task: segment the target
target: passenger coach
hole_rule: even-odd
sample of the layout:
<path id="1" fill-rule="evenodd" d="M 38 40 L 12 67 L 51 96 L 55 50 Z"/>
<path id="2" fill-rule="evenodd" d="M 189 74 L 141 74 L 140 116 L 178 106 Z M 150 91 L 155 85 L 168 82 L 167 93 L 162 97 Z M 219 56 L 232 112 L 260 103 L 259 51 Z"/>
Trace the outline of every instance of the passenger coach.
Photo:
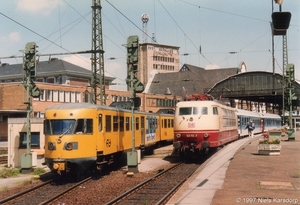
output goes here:
<path id="1" fill-rule="evenodd" d="M 253 135 L 258 134 L 274 129 L 280 129 L 281 127 L 281 118 L 280 116 L 276 114 L 266 113 L 261 113 L 250 111 L 245 110 L 237 109 L 238 123 L 238 129 L 239 137 L 241 138 L 247 136 L 248 136 L 248 130 L 246 129 L 245 128 L 247 124 L 250 120 L 254 123 L 255 127 L 253 131 Z"/>

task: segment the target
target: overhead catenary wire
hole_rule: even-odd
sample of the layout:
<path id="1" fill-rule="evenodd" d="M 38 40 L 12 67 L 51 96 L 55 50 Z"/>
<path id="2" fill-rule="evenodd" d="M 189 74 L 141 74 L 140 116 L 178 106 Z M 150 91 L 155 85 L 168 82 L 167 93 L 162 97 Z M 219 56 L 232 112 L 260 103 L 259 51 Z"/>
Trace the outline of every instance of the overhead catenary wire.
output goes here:
<path id="1" fill-rule="evenodd" d="M 117 11 L 125 18 L 131 23 L 139 30 L 142 32 L 151 39 L 151 35 L 150 37 L 147 33 L 144 33 L 143 29 L 142 29 L 138 26 L 124 14 L 117 8 L 111 3 L 107 0 L 105 1 L 110 5 Z"/>
<path id="2" fill-rule="evenodd" d="M 83 58 L 79 55 L 77 54 L 88 54 L 92 52 L 91 50 L 79 51 L 73 52 L 67 49 L 55 42 L 31 29 L 19 22 L 10 17 L 5 14 L 1 12 L 0 13 L 0 14 L 22 27 L 38 36 L 56 46 L 66 51 L 66 53 L 57 53 L 45 54 L 41 54 L 37 53 L 37 56 L 45 56 L 62 55 L 73 54 L 77 57 L 81 59 L 86 62 L 90 62 Z M 0 59 L 17 58 L 23 58 L 23 56 L 21 55 L 19 56 L 15 55 L 11 55 L 13 56 L 0 57 Z M 81 21 L 86 18 L 85 17 L 81 15 L 82 18 Z M 113 75 L 112 74 L 106 71 L 105 72 L 107 73 L 111 75 Z M 66 32 L 61 36 L 63 36 L 68 32 Z M 70 28 L 68 31 L 71 30 Z M 74 27 L 73 25 L 72 29 Z M 56 39 L 57 40 L 60 38 Z"/>
<path id="3" fill-rule="evenodd" d="M 196 49 L 197 51 L 198 49 L 198 45 L 197 47 L 194 43 L 185 32 L 179 25 L 176 21 L 172 16 L 161 2 L 160 0 L 157 1 L 161 4 L 161 5 L 171 18 L 177 26 L 183 33 L 185 37 L 189 40 Z M 206 58 L 202 52 L 201 53 L 199 52 L 203 57 L 204 58 L 211 64 L 211 62 Z"/>
<path id="4" fill-rule="evenodd" d="M 0 13 L 0 14 L 10 20 L 19 25 L 27 30 L 28 30 L 38 36 L 47 41 L 48 41 L 54 45 L 55 45 L 60 48 L 66 51 L 68 52 L 66 53 L 72 53 L 71 51 L 63 47 L 47 38 L 33 30 L 29 28 L 15 20 L 1 12 Z"/>

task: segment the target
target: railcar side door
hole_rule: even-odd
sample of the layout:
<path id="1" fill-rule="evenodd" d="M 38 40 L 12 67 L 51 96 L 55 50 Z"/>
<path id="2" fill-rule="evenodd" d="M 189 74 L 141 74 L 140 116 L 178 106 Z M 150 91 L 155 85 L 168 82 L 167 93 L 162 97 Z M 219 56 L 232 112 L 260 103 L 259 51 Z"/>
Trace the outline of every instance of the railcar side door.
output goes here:
<path id="1" fill-rule="evenodd" d="M 265 131 L 264 118 L 261 118 L 261 131 L 264 132 Z"/>
<path id="2" fill-rule="evenodd" d="M 146 145 L 150 144 L 155 143 L 156 137 L 156 128 L 157 120 L 155 116 L 147 116 L 146 121 L 146 128 L 145 143 Z"/>
<path id="3" fill-rule="evenodd" d="M 141 145 L 145 145 L 145 116 L 141 116 Z"/>

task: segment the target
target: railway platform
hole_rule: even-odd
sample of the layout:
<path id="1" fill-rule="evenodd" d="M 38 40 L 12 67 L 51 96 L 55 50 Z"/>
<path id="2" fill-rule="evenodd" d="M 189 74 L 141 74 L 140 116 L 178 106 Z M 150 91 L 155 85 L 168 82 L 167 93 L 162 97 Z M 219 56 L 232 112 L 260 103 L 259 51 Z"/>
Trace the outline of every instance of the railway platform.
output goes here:
<path id="1" fill-rule="evenodd" d="M 193 176 L 191 176 L 169 201 L 166 205 L 218 205 L 251 204 L 291 204 L 300 204 L 300 130 L 295 133 L 295 140 L 289 141 L 287 137 L 281 137 L 281 149 L 279 155 L 258 155 L 258 146 L 261 136 L 256 136 L 253 138 L 245 138 L 234 142 L 226 146 L 217 152 L 208 160 L 200 166 Z"/>
<path id="2" fill-rule="evenodd" d="M 167 205 L 218 205 L 251 204 L 288 204 L 292 205 L 296 204 L 300 205 L 300 130 L 295 133 L 295 140 L 289 141 L 287 137 L 281 139 L 281 149 L 279 155 L 259 155 L 257 149 L 259 140 L 263 137 L 259 135 L 252 138 L 245 138 L 229 144 L 221 149 L 200 166 L 196 172 L 185 182 L 172 198 L 168 201 Z M 150 171 L 162 165 L 170 163 L 169 160 L 165 160 L 165 156 L 171 155 L 174 146 L 170 145 L 154 151 L 154 156 L 143 158 L 141 162 L 138 166 L 140 172 L 145 172 Z M 0 187 L 8 187 L 21 180 L 28 180 L 28 175 L 23 175 L 14 179 L 0 179 Z"/>

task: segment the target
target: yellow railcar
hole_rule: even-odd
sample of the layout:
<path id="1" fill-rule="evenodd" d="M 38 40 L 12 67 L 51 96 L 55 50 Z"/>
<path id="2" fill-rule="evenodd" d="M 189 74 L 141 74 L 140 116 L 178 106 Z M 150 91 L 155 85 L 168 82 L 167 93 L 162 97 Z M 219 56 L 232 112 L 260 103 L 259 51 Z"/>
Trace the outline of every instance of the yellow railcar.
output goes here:
<path id="1" fill-rule="evenodd" d="M 132 121 L 132 111 L 118 108 L 104 106 L 87 103 L 63 103 L 65 104 L 55 105 L 47 108 L 45 112 L 44 132 L 45 136 L 45 162 L 50 169 L 59 172 L 63 172 L 74 171 L 78 173 L 85 172 L 90 169 L 93 164 L 98 167 L 115 162 L 127 151 L 132 149 L 133 144 L 136 149 L 143 149 L 166 142 L 173 142 L 173 121 L 174 115 L 149 113 L 145 112 L 134 112 L 134 121 Z M 132 138 L 132 125 L 134 125 L 134 141 Z"/>

